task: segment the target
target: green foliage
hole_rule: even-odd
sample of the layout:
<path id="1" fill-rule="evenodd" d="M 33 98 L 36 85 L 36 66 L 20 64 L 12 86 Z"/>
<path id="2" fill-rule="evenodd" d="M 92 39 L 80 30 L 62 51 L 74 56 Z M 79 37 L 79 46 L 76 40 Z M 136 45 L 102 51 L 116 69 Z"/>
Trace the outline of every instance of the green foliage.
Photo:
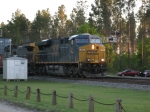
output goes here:
<path id="1" fill-rule="evenodd" d="M 150 48 L 149 50 L 150 46 L 150 38 L 145 38 L 145 41 L 142 46 L 142 43 L 139 43 L 138 46 L 138 54 L 137 52 L 138 61 L 137 59 L 138 65 L 140 70 L 147 69 L 149 69 L 150 67 Z M 142 54 L 143 56 L 143 61 L 142 58 Z M 142 60 L 143 62 L 143 67 L 142 64 Z"/>
<path id="2" fill-rule="evenodd" d="M 108 0 L 95 0 L 94 4 L 91 5 L 92 8 L 91 9 L 92 12 L 90 12 L 89 17 L 90 15 L 89 20 L 89 24 L 97 29 L 97 31 L 106 36 L 108 36 L 110 34 L 111 30 L 110 31 L 111 25 L 111 18 L 110 20 L 111 15 L 112 1 Z"/>
<path id="3" fill-rule="evenodd" d="M 50 14 L 49 9 L 45 10 L 41 10 L 43 11 L 38 10 L 38 13 L 37 11 L 36 16 L 33 22 L 32 22 L 30 35 L 28 36 L 30 36 L 30 40 L 34 42 L 35 40 L 38 41 L 43 40 L 41 39 L 46 39 L 50 37 L 50 25 L 52 24 L 52 20 L 51 20 L 52 18 Z"/>
<path id="4" fill-rule="evenodd" d="M 73 10 L 75 13 L 75 20 L 78 26 L 79 26 L 85 23 L 86 19 L 85 15 L 87 10 L 88 5 L 87 7 L 86 2 L 87 1 L 85 1 L 79 0 L 81 1 L 77 1 L 76 9 L 75 7 Z"/>
<path id="5" fill-rule="evenodd" d="M 26 18 L 24 14 L 22 14 L 20 10 L 17 9 L 15 13 L 12 14 L 12 17 L 10 21 L 9 20 L 7 25 L 3 25 L 2 27 L 4 32 L 3 36 L 4 34 L 4 37 L 7 37 L 12 39 L 12 43 L 15 44 L 20 44 L 24 42 L 24 38 L 28 35 L 29 31 L 30 21 Z"/>
<path id="6" fill-rule="evenodd" d="M 95 28 L 91 27 L 90 26 L 88 23 L 85 23 L 78 28 L 78 32 L 79 34 L 83 33 L 96 34 L 97 34 L 97 32 Z"/>
<path id="7" fill-rule="evenodd" d="M 66 30 L 65 29 L 66 25 L 65 27 L 67 19 L 67 14 L 65 14 L 66 12 L 65 6 L 63 5 L 61 5 L 58 9 L 57 15 L 58 21 L 58 32 L 57 33 L 58 37 L 62 37 L 66 36 L 66 31 L 65 33 Z"/>

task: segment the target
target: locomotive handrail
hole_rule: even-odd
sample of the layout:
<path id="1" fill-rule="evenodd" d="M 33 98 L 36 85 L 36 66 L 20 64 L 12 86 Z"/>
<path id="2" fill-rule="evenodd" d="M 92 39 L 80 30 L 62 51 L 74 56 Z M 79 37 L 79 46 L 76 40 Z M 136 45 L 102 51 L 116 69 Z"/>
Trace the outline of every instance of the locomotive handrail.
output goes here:
<path id="1" fill-rule="evenodd" d="M 55 54 L 59 54 L 57 53 L 48 53 L 46 54 L 34 54 L 37 55 L 48 55 Z"/>
<path id="2" fill-rule="evenodd" d="M 37 55 L 48 55 L 46 54 L 34 54 Z"/>

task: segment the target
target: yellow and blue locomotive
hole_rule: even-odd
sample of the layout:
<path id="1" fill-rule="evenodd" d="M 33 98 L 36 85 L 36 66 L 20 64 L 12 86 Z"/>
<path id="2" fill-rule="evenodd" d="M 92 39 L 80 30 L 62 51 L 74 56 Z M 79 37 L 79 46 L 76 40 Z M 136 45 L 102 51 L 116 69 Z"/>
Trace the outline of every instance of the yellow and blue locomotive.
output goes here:
<path id="1" fill-rule="evenodd" d="M 62 75 L 74 77 L 79 77 L 77 76 L 84 77 L 96 77 L 104 75 L 104 74 L 106 70 L 105 48 L 105 47 L 102 43 L 102 39 L 98 36 L 87 34 L 82 34 L 78 35 L 75 35 L 70 37 L 66 37 L 58 39 L 53 39 L 47 40 L 40 42 L 34 44 L 39 47 L 39 53 L 35 55 L 35 71 L 39 74 L 44 73 L 42 74 L 48 73 L 46 74 L 57 75 Z"/>
<path id="2" fill-rule="evenodd" d="M 69 37 L 64 37 L 57 39 L 49 39 L 38 42 L 33 43 L 25 44 L 16 48 L 16 55 L 19 57 L 23 57 L 28 59 L 28 72 L 31 73 L 42 75 L 54 75 L 76 77 L 95 77 L 104 76 L 105 74 L 106 68 L 105 47 L 102 43 L 102 38 L 98 36 L 94 35 L 86 34 L 87 33 L 84 34 L 76 35 Z"/>

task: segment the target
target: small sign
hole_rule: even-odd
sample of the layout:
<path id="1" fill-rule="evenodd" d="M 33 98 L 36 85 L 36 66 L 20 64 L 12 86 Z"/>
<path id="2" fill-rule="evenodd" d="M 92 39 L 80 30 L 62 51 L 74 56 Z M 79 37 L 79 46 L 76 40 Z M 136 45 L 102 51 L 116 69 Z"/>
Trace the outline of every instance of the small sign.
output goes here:
<path id="1" fill-rule="evenodd" d="M 117 43 L 117 37 L 107 37 L 107 42 L 113 43 Z"/>

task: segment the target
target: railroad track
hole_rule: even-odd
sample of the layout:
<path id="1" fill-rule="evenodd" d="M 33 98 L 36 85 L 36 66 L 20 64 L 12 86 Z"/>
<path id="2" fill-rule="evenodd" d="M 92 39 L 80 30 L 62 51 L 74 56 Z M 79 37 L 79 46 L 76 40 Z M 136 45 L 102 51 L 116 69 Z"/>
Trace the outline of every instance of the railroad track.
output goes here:
<path id="1" fill-rule="evenodd" d="M 102 77 L 96 78 L 83 78 L 69 77 L 64 77 L 60 76 L 62 77 L 58 76 L 29 76 L 32 77 L 37 77 L 46 78 L 44 79 L 49 78 L 54 78 L 61 79 L 74 80 L 78 80 L 89 81 L 104 82 L 120 83 L 137 84 L 142 85 L 150 85 L 150 78 L 146 77 L 125 77 L 111 76 Z"/>

